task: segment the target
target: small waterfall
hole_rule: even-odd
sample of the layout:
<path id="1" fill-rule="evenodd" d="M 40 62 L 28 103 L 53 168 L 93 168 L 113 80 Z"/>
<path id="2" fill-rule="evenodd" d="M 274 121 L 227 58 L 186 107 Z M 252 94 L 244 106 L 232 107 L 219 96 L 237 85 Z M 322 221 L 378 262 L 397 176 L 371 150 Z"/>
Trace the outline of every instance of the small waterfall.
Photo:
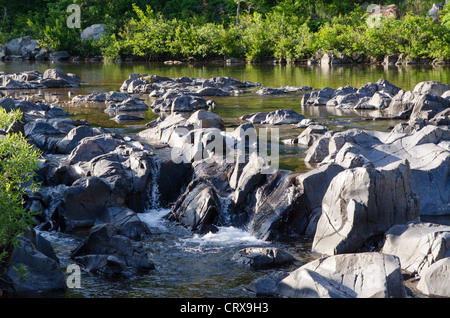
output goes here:
<path id="1" fill-rule="evenodd" d="M 229 226 L 231 223 L 231 218 L 229 209 L 232 199 L 232 193 L 231 193 L 224 197 L 220 197 L 220 210 L 221 208 L 219 224 L 223 226 Z"/>
<path id="2" fill-rule="evenodd" d="M 160 175 L 160 161 L 155 159 L 149 160 L 150 166 L 149 165 L 151 177 L 150 183 L 148 187 L 148 196 L 146 204 L 146 211 L 153 210 L 158 210 L 161 208 L 160 203 L 160 196 L 159 187 L 158 183 Z"/>

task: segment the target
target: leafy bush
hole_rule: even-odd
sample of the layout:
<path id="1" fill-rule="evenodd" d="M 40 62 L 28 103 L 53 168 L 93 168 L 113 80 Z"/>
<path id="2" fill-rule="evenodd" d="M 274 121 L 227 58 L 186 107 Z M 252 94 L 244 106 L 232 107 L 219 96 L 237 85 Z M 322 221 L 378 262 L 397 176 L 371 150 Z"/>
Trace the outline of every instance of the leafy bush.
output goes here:
<path id="1" fill-rule="evenodd" d="M 9 248 L 17 246 L 18 242 L 18 237 L 26 230 L 31 229 L 33 222 L 32 216 L 35 212 L 25 209 L 22 202 L 24 195 L 30 191 L 36 190 L 37 186 L 33 181 L 38 164 L 39 153 L 35 150 L 31 146 L 20 133 L 13 133 L 0 136 L 0 243 L 0 262 L 4 260 L 8 254 Z M 6 129 L 15 121 L 20 119 L 22 115 L 19 111 L 13 111 L 8 113 L 2 108 L 0 108 L 0 127 Z"/>

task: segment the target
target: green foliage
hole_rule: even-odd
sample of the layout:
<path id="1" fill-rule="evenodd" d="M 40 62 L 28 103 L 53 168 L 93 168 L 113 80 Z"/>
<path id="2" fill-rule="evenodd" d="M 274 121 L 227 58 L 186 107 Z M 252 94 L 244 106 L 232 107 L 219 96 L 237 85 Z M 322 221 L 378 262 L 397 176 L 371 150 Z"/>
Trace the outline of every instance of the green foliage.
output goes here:
<path id="1" fill-rule="evenodd" d="M 24 195 L 30 191 L 35 191 L 37 187 L 33 180 L 38 164 L 39 153 L 35 150 L 31 146 L 20 133 L 13 133 L 1 136 L 0 141 L 0 261 L 3 261 L 8 254 L 8 248 L 17 246 L 19 237 L 24 231 L 32 228 L 34 212 L 25 209 L 22 202 Z M 15 121 L 20 119 L 22 115 L 19 111 L 13 111 L 8 113 L 2 108 L 0 108 L 0 127 L 6 129 Z"/>
<path id="2" fill-rule="evenodd" d="M 331 0 L 167 0 L 119 0 L 115 1 L 99 0 L 25 0 L 20 3 L 8 2 L 3 5 L 8 14 L 2 18 L 0 4 L 0 41 L 4 42 L 17 36 L 30 35 L 38 39 L 42 46 L 55 50 L 66 50 L 75 55 L 101 55 L 108 60 L 130 57 L 152 60 L 177 58 L 186 59 L 200 59 L 237 57 L 251 62 L 274 59 L 294 62 L 312 56 L 319 50 L 350 56 L 355 53 L 367 59 L 381 57 L 391 53 L 405 54 L 412 58 L 449 58 L 450 9 L 448 4 L 441 14 L 441 23 L 434 23 L 426 16 L 434 0 L 411 0 L 387 2 L 398 4 L 402 13 L 399 19 L 382 19 L 375 27 L 366 23 L 367 16 L 362 5 L 364 0 L 345 1 Z M 81 7 L 81 29 L 93 24 L 104 23 L 110 32 L 98 42 L 80 40 L 80 29 L 70 29 L 66 27 L 67 6 L 74 3 Z"/>

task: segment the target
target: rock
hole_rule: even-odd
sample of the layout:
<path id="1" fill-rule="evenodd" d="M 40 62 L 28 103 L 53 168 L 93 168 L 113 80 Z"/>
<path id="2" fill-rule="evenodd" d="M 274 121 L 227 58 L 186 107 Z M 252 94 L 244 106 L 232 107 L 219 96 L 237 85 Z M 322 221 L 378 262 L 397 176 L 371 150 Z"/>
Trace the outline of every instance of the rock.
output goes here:
<path id="1" fill-rule="evenodd" d="M 6 55 L 14 55 L 21 56 L 29 54 L 33 57 L 36 55 L 39 46 L 36 40 L 30 38 L 32 37 L 28 36 L 25 36 L 23 37 L 17 38 L 12 40 L 6 44 L 5 49 L 6 47 Z"/>
<path id="2" fill-rule="evenodd" d="M 327 102 L 332 98 L 335 91 L 334 89 L 327 87 L 317 91 L 307 92 L 303 95 L 301 102 L 302 107 L 303 106 L 319 106 L 326 105 Z"/>
<path id="3" fill-rule="evenodd" d="M 147 239 L 151 234 L 150 230 L 146 224 L 142 222 L 136 213 L 130 209 L 123 207 L 109 207 L 104 210 L 98 217 L 95 222 L 96 225 L 103 224 L 113 224 L 117 229 L 119 234 L 127 237 L 133 240 L 140 240 Z"/>
<path id="4" fill-rule="evenodd" d="M 4 267 L 2 278 L 0 285 L 5 294 L 16 295 L 35 295 L 39 294 L 44 295 L 47 293 L 63 293 L 66 288 L 66 284 L 61 269 L 59 262 L 49 242 L 41 236 L 33 231 L 28 231 L 23 236 L 19 237 L 18 246 L 13 249 L 6 264 L 2 264 Z M 22 266 L 26 268 L 25 278 L 19 275 L 17 269 Z"/>
<path id="5" fill-rule="evenodd" d="M 166 208 L 170 206 L 178 199 L 182 192 L 192 180 L 193 174 L 193 168 L 191 164 L 181 163 L 174 163 L 171 159 L 167 159 L 161 161 L 159 165 L 159 175 L 158 182 L 159 200 L 158 204 L 162 207 Z"/>
<path id="6" fill-rule="evenodd" d="M 427 94 L 439 96 L 442 96 L 445 92 L 450 90 L 450 85 L 441 83 L 437 81 L 424 81 L 419 83 L 414 87 L 413 91 L 420 94 Z"/>
<path id="7" fill-rule="evenodd" d="M 366 103 L 366 107 L 363 108 L 369 108 L 368 106 L 375 109 L 383 109 L 388 108 L 391 102 L 391 96 L 387 94 L 377 91 L 379 92 L 375 92 L 373 96 Z"/>
<path id="8" fill-rule="evenodd" d="M 47 69 L 43 75 L 43 84 L 50 88 L 71 87 L 79 87 L 81 82 L 80 78 L 76 75 L 71 73 L 66 73 L 61 69 Z"/>
<path id="9" fill-rule="evenodd" d="M 449 257 L 438 260 L 429 267 L 421 272 L 421 277 L 416 287 L 425 294 L 433 296 L 444 297 L 450 297 L 450 292 L 448 288 L 450 281 L 450 257 Z"/>
<path id="10" fill-rule="evenodd" d="M 350 130 L 342 132 L 327 132 L 318 139 L 307 151 L 305 161 L 314 163 L 335 163 L 347 168 L 361 166 L 367 166 L 382 167 L 400 160 L 408 160 L 411 168 L 411 188 L 420 198 L 420 207 L 421 215 L 440 215 L 449 213 L 448 198 L 450 187 L 446 178 L 450 154 L 447 145 L 450 135 L 447 127 L 430 125 L 426 126 L 412 135 L 406 134 L 375 132 L 356 130 Z"/>
<path id="11" fill-rule="evenodd" d="M 69 154 L 79 145 L 80 141 L 87 137 L 92 137 L 101 133 L 86 125 L 82 125 L 77 127 L 73 129 L 62 139 L 56 144 L 56 153 L 63 154 Z"/>
<path id="12" fill-rule="evenodd" d="M 107 183 L 99 178 L 95 177 L 85 177 L 74 182 L 72 186 L 63 188 L 61 193 L 59 194 L 61 202 L 59 203 L 51 217 L 62 232 L 70 233 L 77 229 L 89 227 L 93 226 L 98 217 L 111 202 L 111 191 Z"/>
<path id="13" fill-rule="evenodd" d="M 268 274 L 256 279 L 249 284 L 245 286 L 246 289 L 254 293 L 256 297 L 265 297 L 263 296 L 269 297 L 275 295 L 276 288 L 279 282 L 289 275 L 289 273 L 282 271 L 277 271 Z"/>
<path id="14" fill-rule="evenodd" d="M 103 35 L 106 31 L 106 25 L 104 24 L 94 24 L 84 29 L 81 34 L 81 39 L 85 41 L 92 37 L 93 42 L 98 42 Z"/>
<path id="15" fill-rule="evenodd" d="M 281 249 L 274 247 L 248 247 L 250 248 L 245 248 L 238 251 L 233 255 L 232 260 L 239 263 L 249 267 L 254 270 L 272 268 L 276 268 L 292 264 L 296 260 L 293 256 Z"/>
<path id="16" fill-rule="evenodd" d="M 299 189 L 304 195 L 304 203 L 306 212 L 304 216 L 305 229 L 303 235 L 310 238 L 313 238 L 316 232 L 317 222 L 318 222 L 322 212 L 322 202 L 325 194 L 331 182 L 335 176 L 344 170 L 342 166 L 335 164 L 323 164 L 318 167 L 296 177 Z"/>
<path id="17" fill-rule="evenodd" d="M 140 121 L 146 119 L 143 117 L 137 116 L 124 114 L 120 114 L 110 119 L 115 121 L 118 123 L 137 121 Z"/>
<path id="18" fill-rule="evenodd" d="M 267 164 L 263 158 L 258 156 L 256 153 L 252 153 L 251 155 L 239 176 L 234 178 L 237 180 L 236 185 L 230 184 L 234 191 L 233 196 L 233 200 L 237 206 L 241 204 L 245 201 L 248 194 L 265 181 L 266 177 L 264 170 L 267 169 Z M 238 174 L 238 170 L 234 170 L 233 174 Z"/>
<path id="19" fill-rule="evenodd" d="M 211 112 L 203 110 L 199 110 L 195 112 L 186 120 L 186 124 L 189 125 L 191 124 L 198 128 L 216 128 L 222 130 L 226 129 L 225 128 L 225 124 L 223 120 L 217 115 Z"/>
<path id="20" fill-rule="evenodd" d="M 433 3 L 432 8 L 428 11 L 427 15 L 435 22 L 439 22 L 440 16 L 440 11 L 442 11 L 444 6 L 443 5 L 442 3 L 437 3 L 439 4 Z"/>
<path id="21" fill-rule="evenodd" d="M 114 150 L 121 144 L 123 144 L 123 139 L 119 136 L 115 134 L 101 134 L 91 137 L 87 137 L 81 140 L 79 144 L 73 150 L 70 154 L 68 161 L 69 164 L 75 164 L 81 162 L 87 162 L 100 155 L 108 153 Z"/>
<path id="22" fill-rule="evenodd" d="M 275 110 L 275 111 L 260 113 L 255 113 L 248 115 L 242 116 L 241 119 L 246 120 L 254 124 L 268 124 L 272 125 L 289 124 L 297 124 L 302 121 L 305 117 L 292 110 L 285 109 Z"/>
<path id="23" fill-rule="evenodd" d="M 322 125 L 314 124 L 313 125 L 309 125 L 297 138 L 296 142 L 300 145 L 308 146 L 309 147 L 322 135 L 329 130 L 328 128 Z"/>
<path id="24" fill-rule="evenodd" d="M 320 64 L 323 65 L 329 65 L 344 64 L 348 64 L 352 63 L 351 59 L 350 59 L 346 57 L 338 57 L 334 54 L 329 54 L 327 53 L 323 55 L 320 61 Z"/>
<path id="25" fill-rule="evenodd" d="M 277 284 L 275 295 L 279 297 L 296 298 L 406 298 L 405 287 L 403 283 L 399 260 L 396 256 L 380 253 L 366 253 L 348 254 L 338 255 L 321 258 L 306 264 L 291 273 Z"/>
<path id="26" fill-rule="evenodd" d="M 300 188 L 296 185 L 296 175 L 279 171 L 275 173 L 267 176 L 267 181 L 257 187 L 254 196 L 255 203 L 253 209 L 253 214 L 247 225 L 248 231 L 260 239 L 272 241 L 273 240 L 293 239 L 301 237 L 305 230 L 307 225 L 307 215 L 305 209 L 304 195 Z"/>
<path id="27" fill-rule="evenodd" d="M 67 60 L 70 58 L 70 54 L 66 51 L 56 51 L 58 52 L 53 52 L 49 54 L 49 59 L 53 61 L 58 61 Z"/>
<path id="28" fill-rule="evenodd" d="M 399 58 L 400 57 L 396 54 L 392 54 L 390 55 L 386 55 L 384 58 L 383 64 L 386 65 L 395 65 Z"/>
<path id="29" fill-rule="evenodd" d="M 419 203 L 410 186 L 410 168 L 408 162 L 402 163 L 397 163 L 379 169 L 369 168 L 362 168 L 348 169 L 338 174 L 331 182 L 324 196 L 322 204 L 322 214 L 317 225 L 316 233 L 314 237 L 312 249 L 317 252 L 330 255 L 355 252 L 372 248 L 373 242 L 370 241 L 375 239 L 375 246 L 384 232 L 396 224 L 401 224 L 419 219 Z"/>
<path id="30" fill-rule="evenodd" d="M 116 114 L 122 112 L 143 112 L 147 111 L 149 107 L 141 100 L 137 98 L 133 97 L 132 97 L 116 104 L 110 104 L 108 108 L 104 111 L 112 114 Z"/>
<path id="31" fill-rule="evenodd" d="M 400 13 L 400 11 L 397 5 L 393 4 L 389 5 L 369 5 L 370 10 L 369 13 L 369 17 L 372 16 L 386 17 L 390 18 L 394 18 L 394 19 L 398 17 Z"/>
<path id="32" fill-rule="evenodd" d="M 172 90 L 170 90 L 160 98 L 154 101 L 151 106 L 154 112 L 193 112 L 199 109 L 203 109 L 214 108 L 214 102 L 210 100 L 207 100 L 202 97 L 189 94 L 180 93 Z"/>
<path id="33" fill-rule="evenodd" d="M 285 91 L 281 89 L 272 88 L 264 87 L 263 87 L 256 91 L 257 96 L 258 95 L 280 95 L 285 94 Z"/>
<path id="34" fill-rule="evenodd" d="M 426 94 L 424 95 L 420 95 L 413 107 L 412 112 L 409 118 L 419 118 L 430 119 L 436 115 L 440 112 L 450 107 L 450 100 L 441 97 L 433 95 Z"/>
<path id="35" fill-rule="evenodd" d="M 71 258 L 81 265 L 89 272 L 98 275 L 115 278 L 120 277 L 129 278 L 138 274 L 145 274 L 154 269 L 154 265 L 150 260 L 141 243 L 133 240 L 121 234 L 119 230 L 112 224 L 103 224 L 94 227 L 87 238 L 72 252 Z"/>
<path id="36" fill-rule="evenodd" d="M 392 116 L 398 117 L 402 119 L 406 119 L 409 118 L 416 103 L 420 96 L 420 94 L 416 92 L 410 91 L 406 91 L 400 90 L 392 99 L 386 112 Z"/>
<path id="37" fill-rule="evenodd" d="M 402 265 L 402 269 L 411 273 L 422 275 L 422 272 L 428 268 L 434 263 L 442 259 L 450 256 L 450 243 L 449 245 L 450 230 L 449 226 L 423 222 L 411 222 L 407 224 L 399 224 L 391 228 L 385 233 L 386 239 L 382 249 L 384 253 L 395 255 L 399 258 Z"/>
<path id="38" fill-rule="evenodd" d="M 218 196 L 213 186 L 204 180 L 196 179 L 189 184 L 186 190 L 175 203 L 172 209 L 172 213 L 177 221 L 190 230 L 201 233 L 216 232 L 217 230 L 216 226 L 219 218 L 221 204 Z"/>

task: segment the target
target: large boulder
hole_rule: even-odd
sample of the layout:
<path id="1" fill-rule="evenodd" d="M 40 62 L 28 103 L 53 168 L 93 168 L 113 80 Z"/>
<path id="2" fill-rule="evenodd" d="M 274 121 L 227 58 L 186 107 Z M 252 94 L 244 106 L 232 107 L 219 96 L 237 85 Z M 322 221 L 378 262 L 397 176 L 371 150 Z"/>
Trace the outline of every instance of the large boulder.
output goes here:
<path id="1" fill-rule="evenodd" d="M 29 57 L 34 57 L 38 52 L 38 48 L 39 46 L 36 40 L 33 39 L 29 36 L 25 36 L 23 37 L 17 38 L 12 40 L 6 44 L 6 55 L 26 56 L 29 55 Z"/>
<path id="2" fill-rule="evenodd" d="M 87 40 L 91 37 L 94 42 L 98 42 L 103 35 L 106 31 L 106 25 L 104 24 L 94 24 L 84 29 L 81 34 L 81 39 L 83 40 Z"/>
<path id="3" fill-rule="evenodd" d="M 385 233 L 386 239 L 382 250 L 385 253 L 396 255 L 400 260 L 402 265 L 402 269 L 409 272 L 421 275 L 423 271 L 439 260 L 450 256 L 450 226 L 436 224 L 423 222 L 412 222 L 407 224 L 399 224 L 392 227 Z"/>
<path id="4" fill-rule="evenodd" d="M 348 254 L 337 255 L 321 258 L 306 264 L 291 273 L 277 284 L 275 291 L 275 295 L 279 297 L 296 298 L 402 298 L 406 297 L 405 287 L 403 283 L 399 259 L 395 256 L 376 252 L 368 252 L 364 253 Z"/>
<path id="5" fill-rule="evenodd" d="M 442 96 L 446 91 L 450 90 L 450 85 L 446 84 L 436 81 L 424 81 L 419 83 L 414 87 L 413 91 L 418 93 L 421 94 L 428 94 L 438 96 Z"/>
<path id="6" fill-rule="evenodd" d="M 192 231 L 195 231 L 200 233 L 215 232 L 221 209 L 221 203 L 218 195 L 214 187 L 210 183 L 205 180 L 200 179 L 196 179 L 189 184 L 186 190 L 175 203 L 172 209 L 172 213 L 176 221 L 180 222 L 181 224 Z"/>
<path id="7" fill-rule="evenodd" d="M 322 206 L 322 213 L 318 223 L 316 233 L 314 237 L 312 249 L 317 252 L 329 255 L 347 253 L 351 253 L 376 247 L 384 233 L 395 224 L 401 224 L 419 219 L 419 208 L 418 201 L 410 186 L 410 170 L 408 162 L 398 162 L 382 168 L 361 168 L 348 169 L 338 174 L 331 182 L 323 199 Z"/>
<path id="8" fill-rule="evenodd" d="M 58 194 L 60 202 L 51 216 L 52 220 L 55 224 L 55 229 L 59 229 L 63 232 L 70 233 L 78 229 L 90 227 L 94 225 L 96 220 L 106 207 L 107 208 L 111 203 L 111 190 L 107 183 L 101 179 L 96 177 L 85 177 L 76 181 L 69 187 L 61 188 L 61 193 Z"/>
<path id="9" fill-rule="evenodd" d="M 420 215 L 441 215 L 450 213 L 448 200 L 450 191 L 450 184 L 447 175 L 450 157 L 447 144 L 450 139 L 449 128 L 442 126 L 426 125 L 419 130 L 412 134 L 393 132 L 381 132 L 358 130 L 352 129 L 339 132 L 327 132 L 314 143 L 307 151 L 305 161 L 311 163 L 335 163 L 347 168 L 366 166 L 382 167 L 400 160 L 408 160 L 411 170 L 411 186 L 413 190 L 420 198 Z"/>
<path id="10" fill-rule="evenodd" d="M 0 288 L 4 290 L 6 295 L 25 295 L 29 294 L 34 295 L 50 293 L 58 293 L 62 294 L 66 288 L 66 284 L 61 269 L 58 259 L 50 243 L 41 236 L 33 231 L 28 231 L 23 236 L 19 237 L 18 246 L 13 249 L 6 264 L 1 264 L 4 269 L 1 277 Z M 19 268 L 24 268 L 23 276 L 20 276 Z"/>

